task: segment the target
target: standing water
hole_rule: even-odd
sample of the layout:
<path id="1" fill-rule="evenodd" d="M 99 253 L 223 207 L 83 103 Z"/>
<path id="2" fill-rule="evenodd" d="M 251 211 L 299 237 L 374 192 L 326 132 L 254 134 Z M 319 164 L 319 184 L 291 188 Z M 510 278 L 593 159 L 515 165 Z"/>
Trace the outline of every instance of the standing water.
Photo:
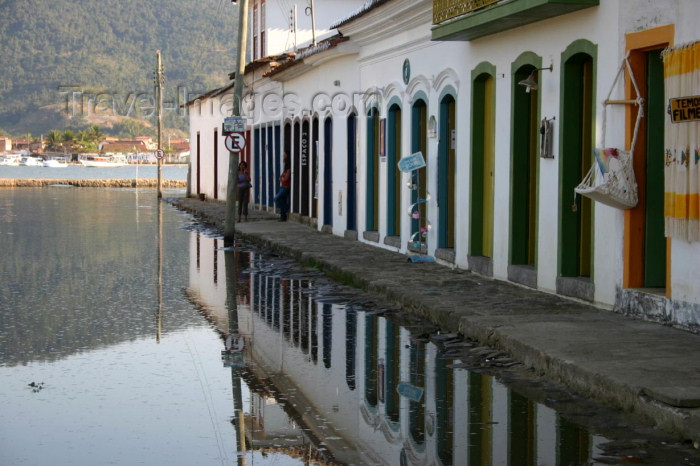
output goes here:
<path id="1" fill-rule="evenodd" d="M 667 448 L 640 436 L 620 420 L 564 391 L 525 380 L 516 361 L 373 302 L 364 294 L 340 286 L 290 261 L 242 244 L 234 250 L 224 248 L 221 240 L 192 227 L 189 218 L 156 200 L 155 191 L 54 188 L 0 190 L 0 398 L 0 464 L 100 465 L 285 464 L 609 464 L 636 462 L 651 464 L 687 464 L 682 447 Z"/>

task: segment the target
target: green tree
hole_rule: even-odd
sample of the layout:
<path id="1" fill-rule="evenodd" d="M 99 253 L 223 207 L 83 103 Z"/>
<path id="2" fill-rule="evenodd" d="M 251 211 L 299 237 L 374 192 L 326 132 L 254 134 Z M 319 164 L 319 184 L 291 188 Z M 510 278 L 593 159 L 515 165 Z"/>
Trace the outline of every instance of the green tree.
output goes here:
<path id="1" fill-rule="evenodd" d="M 89 140 L 96 143 L 100 141 L 103 137 L 103 133 L 98 125 L 91 125 L 88 130 L 88 132 Z"/>
<path id="2" fill-rule="evenodd" d="M 46 137 L 47 145 L 47 149 L 51 151 L 63 151 L 63 135 L 57 130 L 50 130 Z"/>
<path id="3" fill-rule="evenodd" d="M 62 137 L 64 148 L 68 150 L 69 152 L 73 152 L 75 148 L 76 144 L 76 137 L 74 132 L 70 130 L 65 130 Z"/>

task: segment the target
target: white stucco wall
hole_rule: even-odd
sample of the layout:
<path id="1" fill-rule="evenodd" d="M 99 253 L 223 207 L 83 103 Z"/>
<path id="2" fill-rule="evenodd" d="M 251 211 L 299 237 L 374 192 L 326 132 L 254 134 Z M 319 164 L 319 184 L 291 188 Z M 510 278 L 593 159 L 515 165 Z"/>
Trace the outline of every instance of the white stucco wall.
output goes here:
<path id="1" fill-rule="evenodd" d="M 221 132 L 224 117 L 231 115 L 231 99 L 232 93 L 228 92 L 222 96 L 202 99 L 189 106 L 190 126 L 190 143 L 191 149 L 190 164 L 191 168 L 189 182 L 192 195 L 203 193 L 207 198 L 225 200 L 228 183 L 228 173 L 229 153 L 224 144 L 224 137 Z M 197 135 L 199 134 L 199 155 L 200 179 L 199 192 L 197 185 L 197 158 Z M 216 129 L 217 137 L 217 167 L 214 167 L 214 133 Z M 218 176 L 216 186 L 214 186 L 214 170 L 218 170 Z"/>
<path id="2" fill-rule="evenodd" d="M 266 0 L 266 27 L 267 55 L 275 55 L 294 50 L 296 40 L 296 48 L 302 48 L 308 46 L 313 39 L 311 15 L 307 13 L 308 2 L 304 1 L 300 2 L 275 0 Z M 336 33 L 329 28 L 334 21 L 362 5 L 365 0 L 325 0 L 314 2 L 315 30 L 317 41 Z M 290 28 L 290 13 L 296 4 L 297 14 L 297 26 L 296 35 Z M 252 38 L 252 25 L 249 29 Z"/>
<path id="3" fill-rule="evenodd" d="M 379 163 L 379 242 L 364 239 L 367 194 L 366 113 L 372 105 L 378 106 L 380 118 L 387 118 L 389 100 L 397 98 L 402 110 L 401 156 L 411 155 L 411 105 L 418 92 L 427 95 L 427 116 L 439 119 L 439 100 L 448 87 L 455 92 L 456 105 L 455 230 L 454 266 L 468 268 L 471 208 L 471 72 L 477 65 L 486 61 L 495 67 L 495 120 L 496 124 L 494 189 L 493 278 L 507 280 L 510 258 L 512 154 L 512 65 L 524 52 L 534 53 L 549 70 L 539 71 L 539 118 L 554 119 L 553 159 L 537 159 L 537 249 L 536 268 L 538 289 L 556 293 L 559 270 L 559 219 L 561 209 L 574 202 L 573 192 L 560 192 L 561 164 L 562 53 L 575 41 L 585 40 L 595 45 L 595 145 L 625 146 L 625 110 L 620 106 L 608 107 L 605 142 L 602 138 L 603 100 L 608 93 L 625 52 L 625 34 L 672 24 L 675 29 L 674 44 L 699 40 L 692 13 L 698 9 L 696 0 L 607 0 L 594 7 L 465 42 L 431 42 L 430 1 L 395 0 L 340 28 L 350 40 L 331 50 L 311 55 L 294 71 L 251 84 L 257 90 L 267 90 L 295 97 L 295 102 L 277 115 L 262 114 L 257 106 L 254 120 L 256 125 L 280 124 L 303 117 L 319 117 L 318 194 L 323 194 L 324 142 L 323 122 L 326 116 L 333 116 L 333 186 L 331 199 L 318 198 L 317 212 L 320 219 L 325 202 L 332 204 L 334 234 L 344 235 L 347 222 L 346 113 L 326 109 L 328 100 L 338 93 L 351 97 L 357 112 L 357 239 L 378 247 L 396 249 L 386 244 L 387 168 L 385 159 Z M 624 211 L 594 202 L 593 269 L 594 303 L 612 308 L 622 287 L 623 267 Z M 673 239 L 670 249 L 670 287 L 672 301 L 682 307 L 700 305 L 700 291 L 694 271 L 700 260 L 700 245 Z M 428 253 L 435 255 L 439 224 L 437 199 L 438 138 L 428 138 L 425 157 L 427 164 L 427 189 L 431 196 L 427 219 L 433 227 L 428 236 Z M 207 114 L 194 118 L 189 139 L 195 143 L 197 130 L 202 134 L 201 152 L 208 155 L 213 149 L 210 135 L 224 117 Z M 401 190 L 401 252 L 406 252 L 411 224 L 407 212 L 411 199 L 404 174 Z M 405 59 L 410 60 L 411 78 L 407 86 L 402 79 L 402 67 Z M 219 198 L 225 197 L 225 176 L 219 176 Z M 624 91 L 621 84 L 612 95 L 620 99 Z M 226 157 L 219 157 L 219 165 L 226 174 Z M 213 167 L 203 162 L 202 173 L 212 173 Z M 348 4 L 336 18 L 350 12 Z M 202 191 L 211 197 L 214 187 Z M 268 12 L 279 10 L 268 5 Z M 197 159 L 193 145 L 192 160 Z"/>

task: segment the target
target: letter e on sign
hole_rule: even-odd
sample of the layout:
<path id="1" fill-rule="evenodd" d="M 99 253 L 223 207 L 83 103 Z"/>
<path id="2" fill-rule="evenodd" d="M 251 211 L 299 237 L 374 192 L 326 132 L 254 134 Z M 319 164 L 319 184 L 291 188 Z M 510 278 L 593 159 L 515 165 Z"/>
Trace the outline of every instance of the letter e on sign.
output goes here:
<path id="1" fill-rule="evenodd" d="M 241 152 L 245 147 L 246 143 L 246 139 L 244 134 L 240 133 L 232 133 L 227 135 L 225 141 L 225 145 L 227 149 L 231 152 Z"/>

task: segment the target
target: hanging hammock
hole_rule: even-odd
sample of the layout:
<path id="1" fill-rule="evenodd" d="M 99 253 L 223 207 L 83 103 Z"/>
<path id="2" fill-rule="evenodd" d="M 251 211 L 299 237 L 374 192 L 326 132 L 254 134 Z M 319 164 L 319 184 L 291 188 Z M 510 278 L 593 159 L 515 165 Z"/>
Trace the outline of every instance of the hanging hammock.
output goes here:
<path id="1" fill-rule="evenodd" d="M 595 162 L 582 182 L 575 188 L 574 201 L 577 193 L 615 208 L 626 209 L 633 208 L 638 202 L 638 189 L 634 174 L 633 161 L 633 153 L 643 112 L 644 99 L 641 97 L 631 66 L 626 55 L 621 65 L 605 101 L 603 103 L 602 138 L 603 148 L 594 149 Z M 609 148 L 605 146 L 606 121 L 607 106 L 611 104 L 633 104 L 638 106 L 637 118 L 634 129 L 630 150 L 623 150 L 615 148 Z M 625 67 L 627 69 L 636 93 L 636 99 L 624 100 L 609 100 L 620 76 L 624 74 Z"/>

